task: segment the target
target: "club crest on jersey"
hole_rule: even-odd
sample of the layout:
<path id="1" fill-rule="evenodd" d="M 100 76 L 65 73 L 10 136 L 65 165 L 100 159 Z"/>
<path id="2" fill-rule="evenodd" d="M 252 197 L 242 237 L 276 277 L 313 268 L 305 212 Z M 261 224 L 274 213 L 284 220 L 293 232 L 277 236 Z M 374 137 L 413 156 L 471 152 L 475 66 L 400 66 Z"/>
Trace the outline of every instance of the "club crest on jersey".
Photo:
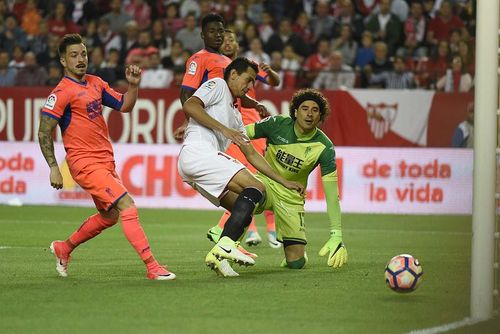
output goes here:
<path id="1" fill-rule="evenodd" d="M 188 74 L 193 75 L 196 73 L 197 67 L 197 63 L 194 61 L 192 61 L 189 65 L 188 70 Z"/>
<path id="2" fill-rule="evenodd" d="M 47 99 L 45 104 L 44 106 L 46 109 L 53 110 L 53 109 L 55 106 L 57 100 L 57 96 L 55 94 L 51 94 Z"/>

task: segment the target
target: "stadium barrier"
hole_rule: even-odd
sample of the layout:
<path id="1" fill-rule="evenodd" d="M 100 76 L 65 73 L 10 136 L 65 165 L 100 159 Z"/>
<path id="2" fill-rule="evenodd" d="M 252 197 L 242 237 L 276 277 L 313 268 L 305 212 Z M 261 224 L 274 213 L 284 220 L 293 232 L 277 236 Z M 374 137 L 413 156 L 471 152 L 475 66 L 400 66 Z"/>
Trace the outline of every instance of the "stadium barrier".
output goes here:
<path id="1" fill-rule="evenodd" d="M 332 106 L 332 114 L 321 127 L 337 146 L 410 147 L 450 147 L 453 132 L 456 127 L 466 116 L 466 106 L 473 98 L 472 94 L 466 93 L 451 94 L 420 90 L 340 90 L 324 92 Z M 109 127 L 111 140 L 122 143 L 142 143 L 151 144 L 176 143 L 172 132 L 183 121 L 178 89 L 142 89 L 134 111 L 129 114 L 121 114 L 104 107 L 103 115 L 113 125 Z M 32 88 L 11 87 L 0 90 L 0 141 L 36 141 L 39 115 L 39 111 L 50 91 L 50 87 Z M 273 91 L 258 90 L 257 96 L 268 108 L 271 114 L 287 114 L 290 100 L 294 90 Z"/>
<path id="2" fill-rule="evenodd" d="M 336 147 L 342 212 L 373 213 L 440 214 L 470 214 L 472 205 L 472 150 L 436 148 L 392 148 Z M 148 144 L 118 144 L 114 148 L 118 174 L 139 207 L 215 209 L 212 205 L 181 180 L 177 172 L 177 156 L 181 145 L 171 144 L 158 145 Z M 56 153 L 64 178 L 64 188 L 58 191 L 50 187 L 49 170 L 37 144 L 33 142 L 2 142 L 0 153 L 0 203 L 13 205 L 32 204 L 92 206 L 92 200 L 72 179 L 64 159 L 65 153 L 61 143 L 56 143 Z M 326 211 L 321 178 L 317 170 L 309 177 L 306 210 L 315 211 Z"/>

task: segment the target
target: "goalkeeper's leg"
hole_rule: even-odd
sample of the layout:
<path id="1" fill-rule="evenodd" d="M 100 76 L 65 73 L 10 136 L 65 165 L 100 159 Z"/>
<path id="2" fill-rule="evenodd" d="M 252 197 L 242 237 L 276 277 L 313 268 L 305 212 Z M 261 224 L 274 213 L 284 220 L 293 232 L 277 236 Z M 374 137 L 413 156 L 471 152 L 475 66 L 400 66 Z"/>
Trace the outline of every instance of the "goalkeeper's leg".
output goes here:
<path id="1" fill-rule="evenodd" d="M 297 241 L 284 240 L 284 246 L 286 266 L 284 262 L 282 262 L 282 266 L 287 267 L 291 269 L 302 269 L 306 265 L 307 261 L 307 257 L 305 254 L 305 244 L 301 243 Z"/>

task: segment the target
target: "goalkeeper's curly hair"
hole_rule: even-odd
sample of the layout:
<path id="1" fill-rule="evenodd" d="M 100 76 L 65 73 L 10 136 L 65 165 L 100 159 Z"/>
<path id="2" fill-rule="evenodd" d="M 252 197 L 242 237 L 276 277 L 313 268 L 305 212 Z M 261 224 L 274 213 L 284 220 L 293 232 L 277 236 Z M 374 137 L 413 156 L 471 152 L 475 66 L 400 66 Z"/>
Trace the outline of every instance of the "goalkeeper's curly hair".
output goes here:
<path id="1" fill-rule="evenodd" d="M 319 107 L 320 111 L 320 119 L 322 123 L 330 113 L 330 106 L 328 101 L 322 93 L 315 89 L 307 88 L 297 91 L 293 96 L 289 107 L 289 111 L 290 117 L 294 120 L 296 120 L 296 116 L 295 114 L 300 105 L 305 101 L 311 100 L 317 103 Z"/>

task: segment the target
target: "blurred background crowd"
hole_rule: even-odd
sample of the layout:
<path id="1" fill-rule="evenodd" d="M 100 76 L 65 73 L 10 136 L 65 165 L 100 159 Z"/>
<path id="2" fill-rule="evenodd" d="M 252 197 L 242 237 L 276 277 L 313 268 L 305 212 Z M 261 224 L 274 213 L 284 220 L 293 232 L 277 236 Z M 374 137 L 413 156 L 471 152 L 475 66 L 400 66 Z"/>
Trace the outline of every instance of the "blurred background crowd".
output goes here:
<path id="1" fill-rule="evenodd" d="M 200 23 L 203 16 L 215 11 L 224 17 L 227 27 L 239 35 L 240 54 L 260 63 L 268 63 L 282 78 L 280 86 L 267 89 L 311 87 L 322 89 L 367 88 L 410 89 L 416 88 L 455 92 L 472 91 L 474 75 L 475 0 L 220 0 L 213 1 L 175 0 L 153 1 L 143 0 L 0 0 L 0 86 L 55 86 L 63 75 L 57 50 L 59 40 L 65 33 L 79 33 L 84 37 L 89 53 L 88 72 L 100 76 L 112 85 L 119 86 L 124 84 L 124 65 L 137 64 L 143 68 L 142 88 L 164 88 L 180 86 L 185 68 L 185 63 L 189 56 L 203 48 Z"/>

